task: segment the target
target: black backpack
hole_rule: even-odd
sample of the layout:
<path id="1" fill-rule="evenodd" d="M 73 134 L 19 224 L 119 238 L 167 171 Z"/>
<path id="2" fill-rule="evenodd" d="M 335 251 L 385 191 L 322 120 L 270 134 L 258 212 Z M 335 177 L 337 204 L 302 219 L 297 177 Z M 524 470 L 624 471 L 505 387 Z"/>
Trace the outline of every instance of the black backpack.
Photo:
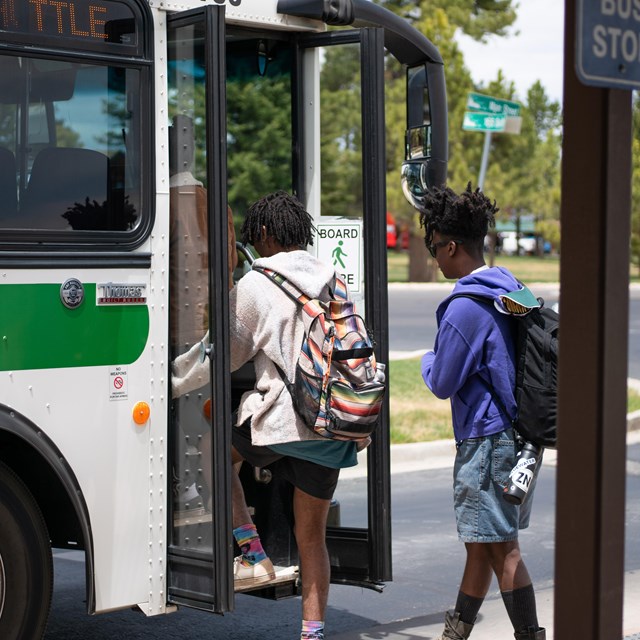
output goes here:
<path id="1" fill-rule="evenodd" d="M 555 447 L 557 439 L 557 376 L 558 358 L 559 316 L 557 312 L 544 306 L 543 298 L 530 297 L 538 302 L 537 306 L 524 305 L 506 295 L 499 296 L 505 311 L 510 314 L 517 325 L 516 338 L 516 373 L 515 396 L 517 407 L 517 415 L 512 420 L 515 430 L 526 441 L 545 447 Z M 466 294 L 460 293 L 451 297 L 468 297 L 494 307 L 494 301 L 490 298 L 475 294 Z M 494 394 L 496 400 L 506 414 L 506 409 L 501 399 Z"/>

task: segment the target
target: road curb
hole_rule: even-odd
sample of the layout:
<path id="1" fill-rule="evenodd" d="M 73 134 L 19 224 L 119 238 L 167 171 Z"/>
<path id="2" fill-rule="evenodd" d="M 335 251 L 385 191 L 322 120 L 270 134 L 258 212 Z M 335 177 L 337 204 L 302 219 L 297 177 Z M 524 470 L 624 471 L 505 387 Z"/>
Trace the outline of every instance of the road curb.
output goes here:
<path id="1" fill-rule="evenodd" d="M 455 440 L 450 439 L 425 442 L 390 445 L 390 466 L 391 474 L 428 470 L 452 468 L 456 453 Z M 358 464 L 353 467 L 342 469 L 340 475 L 340 479 L 358 478 L 367 476 L 367 449 L 358 453 Z M 627 444 L 633 444 L 640 441 L 640 410 L 627 414 Z M 544 455 L 543 464 L 553 466 L 557 464 L 557 450 L 547 449 Z"/>

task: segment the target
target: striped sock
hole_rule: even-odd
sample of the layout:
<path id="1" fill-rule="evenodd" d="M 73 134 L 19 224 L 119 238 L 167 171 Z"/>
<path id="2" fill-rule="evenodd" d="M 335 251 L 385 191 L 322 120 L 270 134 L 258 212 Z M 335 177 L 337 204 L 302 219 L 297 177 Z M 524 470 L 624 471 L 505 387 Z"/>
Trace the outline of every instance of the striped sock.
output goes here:
<path id="1" fill-rule="evenodd" d="M 300 638 L 300 640 L 324 640 L 324 621 L 312 621 L 302 620 L 302 628 Z"/>
<path id="2" fill-rule="evenodd" d="M 242 562 L 246 565 L 253 565 L 267 558 L 267 556 L 263 548 L 256 528 L 254 524 L 250 523 L 241 526 L 233 530 L 234 537 L 242 553 Z"/>

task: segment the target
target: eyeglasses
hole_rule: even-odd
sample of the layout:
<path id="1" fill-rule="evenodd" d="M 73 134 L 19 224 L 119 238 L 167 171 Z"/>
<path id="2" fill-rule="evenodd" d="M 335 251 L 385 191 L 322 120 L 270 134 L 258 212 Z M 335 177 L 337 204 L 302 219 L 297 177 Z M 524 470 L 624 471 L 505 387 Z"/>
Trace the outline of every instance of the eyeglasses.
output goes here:
<path id="1" fill-rule="evenodd" d="M 431 256 L 435 259 L 437 253 L 437 249 L 443 247 L 447 245 L 451 242 L 458 244 L 463 244 L 462 240 L 442 240 L 427 246 L 427 248 Z"/>

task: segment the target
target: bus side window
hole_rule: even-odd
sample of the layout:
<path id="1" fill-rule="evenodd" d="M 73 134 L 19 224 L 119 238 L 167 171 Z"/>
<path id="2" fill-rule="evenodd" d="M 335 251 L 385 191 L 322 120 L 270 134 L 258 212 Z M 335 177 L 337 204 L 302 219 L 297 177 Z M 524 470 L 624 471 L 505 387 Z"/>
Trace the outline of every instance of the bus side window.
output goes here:
<path id="1" fill-rule="evenodd" d="M 6 218 L 11 219 L 16 215 L 17 207 L 16 165 L 15 157 L 13 153 L 8 149 L 0 147 L 0 220 Z"/>
<path id="2" fill-rule="evenodd" d="M 102 218 L 107 216 L 108 180 L 109 162 L 107 156 L 99 152 L 88 149 L 76 148 L 56 148 L 50 147 L 42 150 L 35 158 L 30 179 L 21 204 L 20 227 L 34 229 L 89 229 L 102 228 Z"/>

